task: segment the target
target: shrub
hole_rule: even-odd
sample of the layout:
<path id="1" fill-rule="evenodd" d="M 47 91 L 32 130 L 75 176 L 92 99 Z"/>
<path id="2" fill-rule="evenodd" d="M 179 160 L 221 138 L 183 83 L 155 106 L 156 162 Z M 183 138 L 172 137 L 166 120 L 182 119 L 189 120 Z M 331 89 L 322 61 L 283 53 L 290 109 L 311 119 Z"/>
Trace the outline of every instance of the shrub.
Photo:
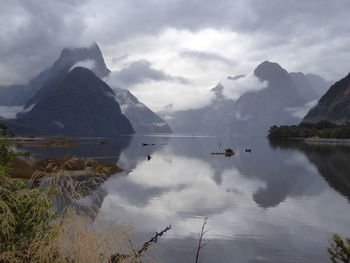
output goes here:
<path id="1" fill-rule="evenodd" d="M 333 237 L 333 241 L 328 249 L 328 252 L 330 256 L 331 261 L 334 263 L 350 263 L 350 238 L 343 240 L 338 234 L 334 234 Z"/>

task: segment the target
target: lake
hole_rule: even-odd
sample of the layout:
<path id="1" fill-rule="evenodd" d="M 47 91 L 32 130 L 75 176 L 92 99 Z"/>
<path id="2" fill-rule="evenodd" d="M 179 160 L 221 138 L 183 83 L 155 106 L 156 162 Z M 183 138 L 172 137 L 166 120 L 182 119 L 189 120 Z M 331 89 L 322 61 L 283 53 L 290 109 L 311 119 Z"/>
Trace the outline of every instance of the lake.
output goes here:
<path id="1" fill-rule="evenodd" d="M 235 262 L 239 263 L 266 262 L 329 262 L 327 251 L 333 232 L 350 237 L 350 146 L 306 144 L 299 141 L 270 142 L 262 137 L 198 136 L 174 135 L 126 136 L 108 140 L 108 145 L 99 145 L 81 140 L 77 146 L 72 148 L 36 148 L 26 149 L 40 154 L 36 158 L 61 156 L 67 154 L 83 157 L 98 157 L 118 164 L 125 172 L 112 176 L 101 186 L 103 194 L 99 201 L 87 197 L 81 203 L 99 206 L 99 215 L 110 221 L 129 222 L 135 227 L 134 238 L 141 243 L 168 225 L 173 226 L 159 241 L 148 257 L 163 263 L 194 262 L 198 235 L 204 219 L 208 218 L 207 224 L 208 230 L 203 241 L 207 244 L 200 253 L 204 262 Z M 230 147 L 236 154 L 231 157 L 209 154 L 213 152 L 221 152 Z M 251 147 L 251 153 L 244 150 Z"/>

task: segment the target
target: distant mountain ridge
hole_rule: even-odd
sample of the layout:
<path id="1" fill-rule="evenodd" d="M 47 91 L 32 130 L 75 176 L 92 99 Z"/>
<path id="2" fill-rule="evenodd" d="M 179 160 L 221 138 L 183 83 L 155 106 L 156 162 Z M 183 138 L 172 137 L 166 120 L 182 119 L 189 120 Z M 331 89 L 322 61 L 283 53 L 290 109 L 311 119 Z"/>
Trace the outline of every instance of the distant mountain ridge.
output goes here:
<path id="1" fill-rule="evenodd" d="M 210 134 L 221 133 L 243 135 L 265 135 L 270 127 L 276 124 L 280 125 L 285 124 L 295 124 L 301 121 L 300 116 L 302 111 L 306 110 L 311 101 L 317 100 L 320 96 L 314 84 L 315 82 L 323 83 L 322 90 L 328 83 L 317 75 L 312 75 L 300 73 L 289 73 L 278 64 L 267 61 L 264 61 L 255 68 L 254 75 L 261 81 L 266 81 L 267 86 L 259 90 L 248 91 L 235 100 L 225 97 L 225 87 L 222 83 L 218 83 L 216 87 L 211 90 L 214 94 L 211 104 L 201 108 L 192 110 L 173 112 L 165 111 L 160 113 L 169 123 L 174 132 L 182 132 Z M 239 76 L 226 78 L 234 85 L 235 81 L 245 78 L 244 74 Z"/>
<path id="2" fill-rule="evenodd" d="M 119 103 L 122 111 L 125 116 L 130 120 L 136 133 L 171 133 L 171 129 L 169 125 L 162 119 L 136 98 L 130 91 L 125 89 L 118 88 L 114 90 L 116 99 Z"/>

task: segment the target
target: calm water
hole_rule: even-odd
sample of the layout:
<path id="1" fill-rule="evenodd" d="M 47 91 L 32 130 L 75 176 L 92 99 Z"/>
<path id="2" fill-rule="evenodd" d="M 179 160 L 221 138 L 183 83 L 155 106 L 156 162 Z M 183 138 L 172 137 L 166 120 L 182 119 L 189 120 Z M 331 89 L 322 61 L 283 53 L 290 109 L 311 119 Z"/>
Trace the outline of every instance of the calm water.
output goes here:
<path id="1" fill-rule="evenodd" d="M 104 194 L 100 202 L 87 199 L 85 203 L 89 201 L 100 207 L 100 215 L 110 220 L 121 222 L 130 222 L 136 227 L 134 238 L 141 241 L 147 241 L 153 234 L 168 225 L 172 225 L 171 231 L 161 238 L 157 248 L 151 254 L 151 258 L 165 263 L 194 262 L 195 250 L 198 234 L 204 218 L 208 217 L 208 231 L 205 237 L 206 246 L 202 252 L 203 262 L 313 262 L 329 262 L 326 250 L 333 233 L 340 233 L 345 236 L 350 236 L 350 147 L 310 145 L 299 142 L 270 143 L 266 138 L 211 137 L 176 136 L 144 136 L 122 137 L 102 146 L 81 141 L 78 147 L 69 149 L 30 149 L 38 152 L 43 156 L 55 157 L 66 154 L 88 157 L 105 157 L 128 171 L 111 177 L 102 186 Z M 209 153 L 223 150 L 231 147 L 236 153 L 234 157 L 214 156 Z M 245 148 L 252 148 L 252 153 L 246 153 Z M 156 144 L 142 147 L 142 143 Z M 147 155 L 151 155 L 151 160 L 147 161 Z"/>

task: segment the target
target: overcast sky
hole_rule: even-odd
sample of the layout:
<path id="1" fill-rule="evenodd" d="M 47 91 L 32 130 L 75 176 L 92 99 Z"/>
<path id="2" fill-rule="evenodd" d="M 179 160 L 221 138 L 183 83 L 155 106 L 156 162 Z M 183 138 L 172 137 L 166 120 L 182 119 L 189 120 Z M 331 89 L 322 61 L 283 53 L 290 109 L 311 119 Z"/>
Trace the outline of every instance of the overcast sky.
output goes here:
<path id="1" fill-rule="evenodd" d="M 289 71 L 299 71 L 317 73 L 329 80 L 338 80 L 350 71 L 350 0 L 157 0 L 34 0 L 0 0 L 0 85 L 23 83 L 45 68 L 50 66 L 57 57 L 62 48 L 67 47 L 87 45 L 94 41 L 98 43 L 104 55 L 107 65 L 115 74 L 110 79 L 129 89 L 154 110 L 160 110 L 166 105 L 172 103 L 179 109 L 195 107 L 206 104 L 209 98 L 205 94 L 221 80 L 228 76 L 250 73 L 261 61 L 268 60 L 277 62 Z"/>

